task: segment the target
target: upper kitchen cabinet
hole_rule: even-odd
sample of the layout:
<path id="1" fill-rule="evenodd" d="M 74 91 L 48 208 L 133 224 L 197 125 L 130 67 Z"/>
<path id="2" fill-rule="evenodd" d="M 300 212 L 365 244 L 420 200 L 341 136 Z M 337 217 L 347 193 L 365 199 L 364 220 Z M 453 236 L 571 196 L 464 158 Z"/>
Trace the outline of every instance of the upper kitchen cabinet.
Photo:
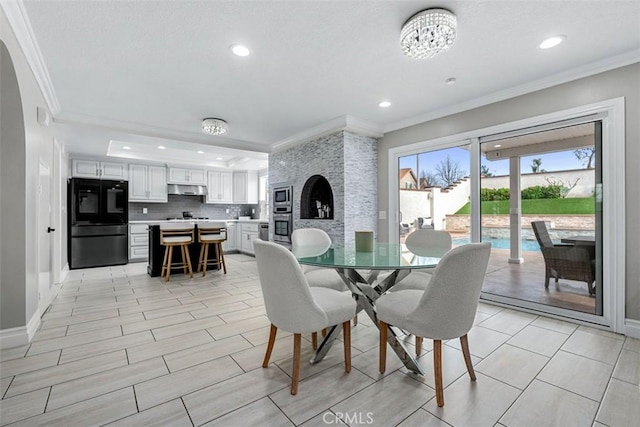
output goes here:
<path id="1" fill-rule="evenodd" d="M 204 170 L 192 169 L 169 167 L 169 174 L 168 183 L 172 184 L 205 185 L 207 185 L 207 172 Z"/>
<path id="2" fill-rule="evenodd" d="M 233 203 L 254 204 L 258 203 L 258 171 L 242 171 L 233 173 Z"/>
<path id="3" fill-rule="evenodd" d="M 167 183 L 166 168 L 162 166 L 141 165 L 131 164 L 129 167 L 129 202 L 154 202 L 159 203 L 168 201 L 167 190 Z"/>
<path id="4" fill-rule="evenodd" d="M 103 162 L 91 160 L 86 160 L 72 159 L 72 176 L 76 177 L 104 179 L 123 180 L 128 180 L 128 175 L 127 164 L 119 163 Z"/>
<path id="5" fill-rule="evenodd" d="M 206 203 L 233 203 L 233 174 L 230 172 L 208 171 L 207 174 L 207 190 Z"/>

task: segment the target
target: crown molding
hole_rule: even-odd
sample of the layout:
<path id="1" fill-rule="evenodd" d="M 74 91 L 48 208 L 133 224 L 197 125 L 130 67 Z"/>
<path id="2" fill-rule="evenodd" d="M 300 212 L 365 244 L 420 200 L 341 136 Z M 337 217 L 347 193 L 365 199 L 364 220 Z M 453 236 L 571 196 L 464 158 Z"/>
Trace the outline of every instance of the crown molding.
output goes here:
<path id="1" fill-rule="evenodd" d="M 640 50 L 633 50 L 626 53 L 611 57 L 527 83 L 450 106 L 389 124 L 383 127 L 386 133 L 444 117 L 530 93 L 604 72 L 625 66 L 640 62 Z"/>
<path id="2" fill-rule="evenodd" d="M 370 122 L 348 115 L 344 115 L 298 133 L 291 136 L 271 145 L 271 152 L 279 151 L 290 148 L 294 146 L 302 144 L 311 140 L 325 136 L 340 131 L 346 131 L 355 133 L 361 135 L 376 138 L 384 136 L 382 127 Z"/>
<path id="3" fill-rule="evenodd" d="M 35 37 L 22 0 L 16 0 L 12 1 L 1 1 L 0 5 L 3 9 L 9 23 L 32 71 L 49 109 L 54 117 L 61 112 L 59 103 L 53 87 L 52 82 Z"/>

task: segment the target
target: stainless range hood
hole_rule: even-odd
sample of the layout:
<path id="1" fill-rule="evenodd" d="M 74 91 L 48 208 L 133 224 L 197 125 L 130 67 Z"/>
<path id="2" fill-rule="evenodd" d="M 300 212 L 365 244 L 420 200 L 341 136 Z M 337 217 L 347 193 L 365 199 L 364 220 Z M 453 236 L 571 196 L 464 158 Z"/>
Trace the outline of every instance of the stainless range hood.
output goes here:
<path id="1" fill-rule="evenodd" d="M 206 186 L 192 185 L 168 184 L 168 195 L 180 195 L 199 196 L 203 196 L 207 194 L 207 190 Z"/>

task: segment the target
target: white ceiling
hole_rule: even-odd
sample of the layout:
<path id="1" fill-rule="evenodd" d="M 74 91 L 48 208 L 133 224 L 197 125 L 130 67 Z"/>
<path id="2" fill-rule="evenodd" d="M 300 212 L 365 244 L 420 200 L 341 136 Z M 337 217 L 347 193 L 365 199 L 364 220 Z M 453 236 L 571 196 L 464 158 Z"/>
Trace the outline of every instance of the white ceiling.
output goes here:
<path id="1" fill-rule="evenodd" d="M 259 164 L 273 148 L 352 122 L 377 134 L 640 60 L 640 1 L 251 1 L 47 1 L 25 0 L 22 5 L 42 61 L 41 81 L 50 81 L 49 105 L 70 153 L 132 155 L 118 148 L 135 143 L 137 156 L 162 162 L 167 156 L 157 152 L 157 144 L 177 150 L 169 159 L 204 151 L 189 161 L 226 166 L 240 162 Z M 432 59 L 416 60 L 403 56 L 399 46 L 400 27 L 412 14 L 429 7 L 447 7 L 458 16 L 458 37 L 451 50 Z M 199 131 L 202 118 L 217 117 L 227 120 L 231 131 L 224 137 L 206 136 Z M 567 35 L 566 41 L 555 49 L 541 50 L 536 47 L 544 38 L 559 34 Z M 229 45 L 244 43 L 253 53 L 244 59 L 231 54 Z M 383 99 L 393 103 L 387 110 L 377 106 Z M 450 76 L 458 79 L 455 85 L 444 84 Z"/>

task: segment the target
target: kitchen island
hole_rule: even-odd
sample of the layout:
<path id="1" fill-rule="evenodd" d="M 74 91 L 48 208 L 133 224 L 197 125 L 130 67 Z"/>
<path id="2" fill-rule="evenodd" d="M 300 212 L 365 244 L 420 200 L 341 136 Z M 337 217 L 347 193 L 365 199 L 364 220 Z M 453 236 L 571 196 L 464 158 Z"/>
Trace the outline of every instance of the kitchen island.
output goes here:
<path id="1" fill-rule="evenodd" d="M 240 245 L 242 235 L 229 231 L 233 228 L 235 230 L 236 223 L 259 226 L 261 224 L 268 224 L 268 222 L 263 220 L 252 219 L 250 220 L 221 220 L 199 221 L 183 221 L 194 223 L 194 242 L 189 245 L 189 253 L 191 260 L 193 270 L 195 275 L 197 271 L 201 245 L 197 240 L 197 228 L 199 223 L 205 225 L 212 222 L 226 222 L 228 229 L 226 239 L 236 239 L 239 241 L 232 243 L 233 252 L 239 251 L 243 251 L 243 246 Z M 177 222 L 176 220 L 166 221 L 156 221 L 150 220 L 139 223 L 148 224 L 148 261 L 147 272 L 150 277 L 160 277 L 165 250 L 165 247 L 160 244 L 160 223 L 169 222 Z M 172 262 L 181 262 L 181 256 L 179 251 L 174 251 Z M 217 270 L 217 265 L 209 265 L 207 270 Z M 210 250 L 208 255 L 211 260 L 214 256 L 214 251 Z M 181 268 L 174 268 L 172 272 L 180 273 Z"/>

